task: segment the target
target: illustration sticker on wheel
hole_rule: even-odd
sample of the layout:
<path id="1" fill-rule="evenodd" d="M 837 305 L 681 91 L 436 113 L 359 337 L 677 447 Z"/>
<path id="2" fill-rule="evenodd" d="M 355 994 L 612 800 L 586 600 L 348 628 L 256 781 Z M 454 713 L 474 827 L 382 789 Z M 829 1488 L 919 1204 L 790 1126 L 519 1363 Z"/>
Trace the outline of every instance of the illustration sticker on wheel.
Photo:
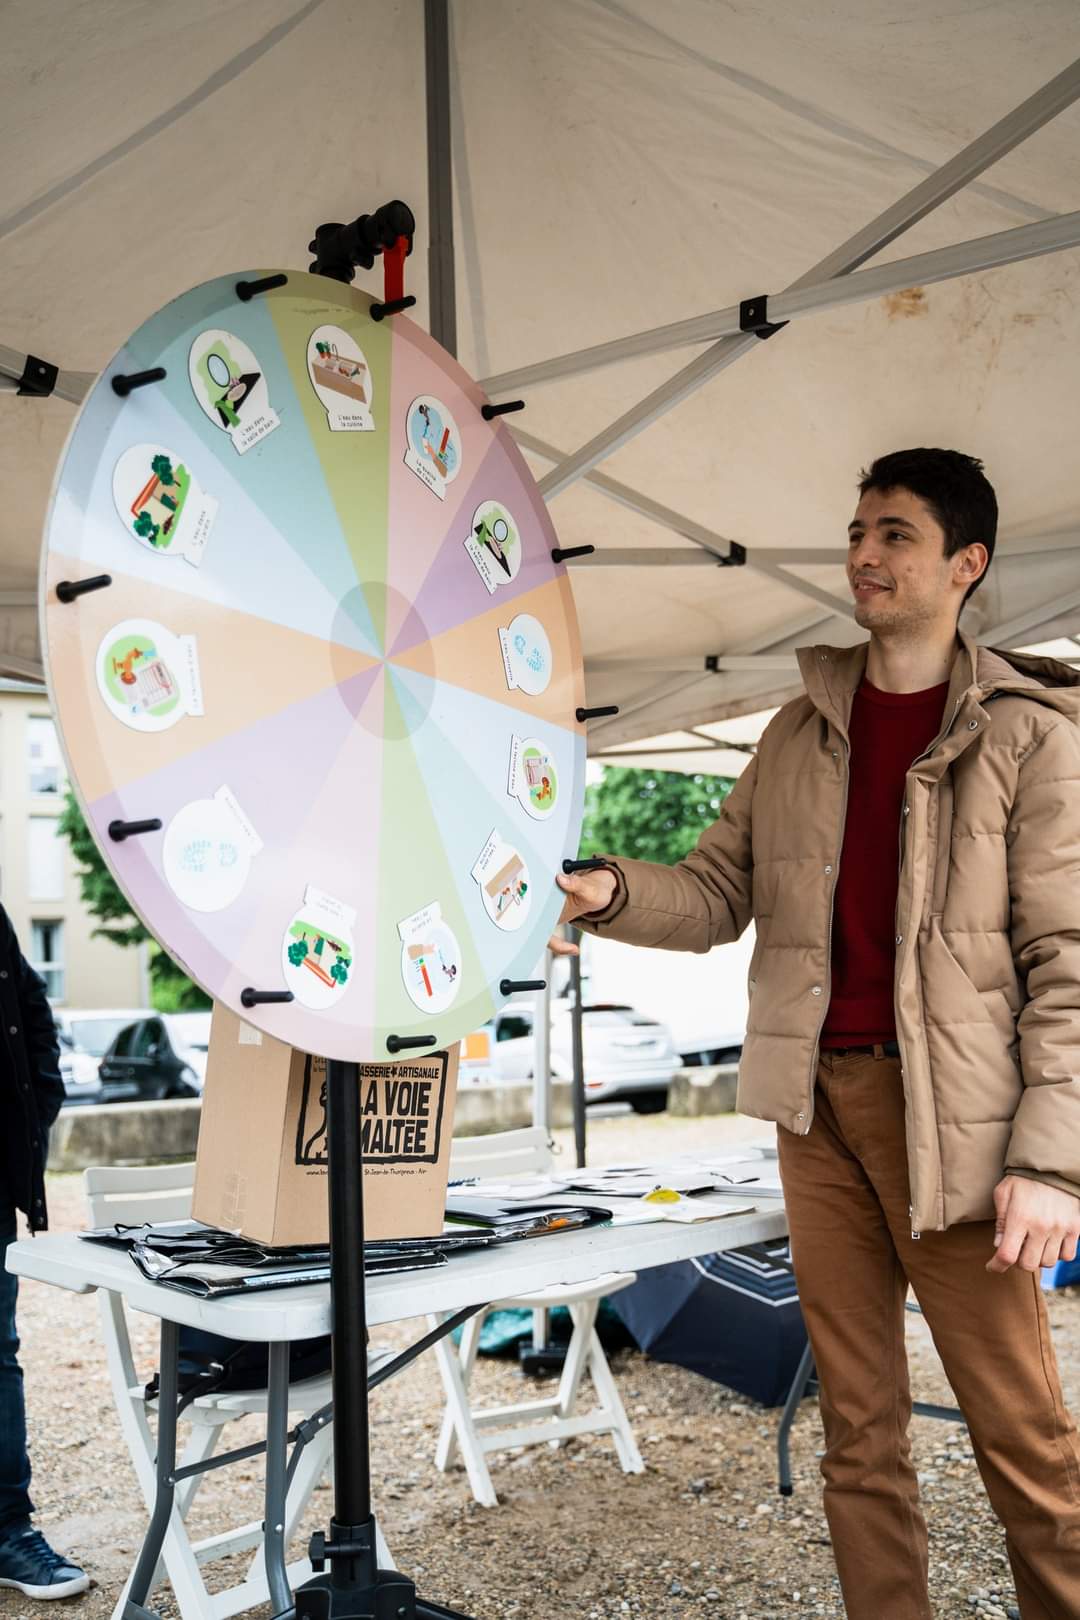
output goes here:
<path id="1" fill-rule="evenodd" d="M 461 465 L 461 442 L 456 423 L 448 408 L 438 399 L 430 396 L 422 396 L 413 401 L 408 409 L 407 434 L 408 445 L 405 455 L 405 463 L 441 500 L 445 500 L 448 486 L 458 475 Z"/>
<path id="2" fill-rule="evenodd" d="M 372 385 L 370 368 L 356 339 L 339 326 L 323 324 L 309 337 L 307 359 L 310 381 L 327 413 L 330 431 L 374 431 L 375 424 L 372 412 Z"/>
<path id="3" fill-rule="evenodd" d="M 199 563 L 217 510 L 217 502 L 202 490 L 185 461 L 161 445 L 137 444 L 125 451 L 117 461 L 113 477 L 113 495 L 117 511 L 128 532 L 141 544 L 157 555 L 180 556 L 196 567 Z"/>
<path id="4" fill-rule="evenodd" d="M 498 587 L 516 577 L 521 562 L 521 546 L 516 524 L 508 509 L 496 501 L 484 501 L 473 514 L 470 529 L 465 541 L 465 547 L 488 593 L 493 595 Z"/>
<path id="5" fill-rule="evenodd" d="M 162 855 L 164 876 L 178 899 L 196 911 L 218 911 L 233 903 L 242 891 L 250 873 L 252 859 L 264 845 L 230 789 L 223 785 L 212 798 L 195 800 L 179 809 L 165 830 Z"/>
<path id="6" fill-rule="evenodd" d="M 538 820 L 547 820 L 555 811 L 559 796 L 559 778 L 552 752 L 545 743 L 535 737 L 521 738 L 514 734 L 511 740 L 510 760 L 507 791 L 529 815 Z"/>
<path id="7" fill-rule="evenodd" d="M 233 333 L 221 330 L 200 332 L 192 344 L 189 357 L 190 382 L 197 400 L 208 417 L 226 431 L 238 453 L 243 454 L 281 424 L 270 404 L 267 382 L 253 351 Z"/>
<path id="8" fill-rule="evenodd" d="M 385 1061 L 400 1039 L 447 1045 L 485 1024 L 505 999 L 502 983 L 534 977 L 563 902 L 554 877 L 578 850 L 586 771 L 581 650 L 570 584 L 544 502 L 504 420 L 483 418 L 483 391 L 444 349 L 402 312 L 373 321 L 369 294 L 301 271 L 243 302 L 235 283 L 274 275 L 267 268 L 225 276 L 179 296 L 136 330 L 85 397 L 60 466 L 46 528 L 41 617 L 48 679 L 69 778 L 105 860 L 138 917 L 187 974 L 256 1029 L 309 1053 L 352 1061 Z M 165 375 L 118 395 L 112 378 L 161 370 Z"/>
<path id="9" fill-rule="evenodd" d="M 113 626 L 100 642 L 96 662 L 97 685 L 110 711 L 127 726 L 140 731 L 159 731 L 173 726 L 186 715 L 201 715 L 202 707 L 196 644 L 194 637 L 175 634 L 149 619 L 130 619 Z"/>

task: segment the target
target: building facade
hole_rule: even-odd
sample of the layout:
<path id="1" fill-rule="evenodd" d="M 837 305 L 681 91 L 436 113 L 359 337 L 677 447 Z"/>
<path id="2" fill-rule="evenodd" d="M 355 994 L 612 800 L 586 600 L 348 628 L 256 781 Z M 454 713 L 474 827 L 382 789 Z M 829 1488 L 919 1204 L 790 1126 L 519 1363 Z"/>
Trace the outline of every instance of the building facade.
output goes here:
<path id="1" fill-rule="evenodd" d="M 93 934 L 96 919 L 89 915 L 81 899 L 78 871 L 58 824 L 63 808 L 66 778 L 47 693 L 41 686 L 0 678 L 0 899 L 12 920 L 25 957 L 44 977 L 50 999 L 57 1007 L 134 1007 L 148 1004 L 145 947 L 121 948 Z"/>

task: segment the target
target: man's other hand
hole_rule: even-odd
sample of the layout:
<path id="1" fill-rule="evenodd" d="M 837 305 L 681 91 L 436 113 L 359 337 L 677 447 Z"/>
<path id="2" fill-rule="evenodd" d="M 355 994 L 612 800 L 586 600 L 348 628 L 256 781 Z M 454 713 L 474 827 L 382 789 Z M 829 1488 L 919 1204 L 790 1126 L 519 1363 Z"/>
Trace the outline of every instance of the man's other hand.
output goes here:
<path id="1" fill-rule="evenodd" d="M 575 873 L 557 875 L 556 882 L 567 896 L 559 921 L 561 925 L 574 922 L 580 916 L 605 909 L 613 900 L 617 885 L 616 876 L 610 868 L 597 868 Z M 554 956 L 579 955 L 579 947 L 558 934 L 554 934 L 549 941 L 549 948 Z"/>
<path id="2" fill-rule="evenodd" d="M 1080 1198 L 1046 1183 L 1007 1174 L 995 1189 L 994 1198 L 996 1212 L 995 1253 L 985 1268 L 989 1271 L 1003 1273 L 1017 1263 L 1023 1269 L 1033 1272 L 1063 1260 L 1075 1260 L 1080 1236 Z"/>

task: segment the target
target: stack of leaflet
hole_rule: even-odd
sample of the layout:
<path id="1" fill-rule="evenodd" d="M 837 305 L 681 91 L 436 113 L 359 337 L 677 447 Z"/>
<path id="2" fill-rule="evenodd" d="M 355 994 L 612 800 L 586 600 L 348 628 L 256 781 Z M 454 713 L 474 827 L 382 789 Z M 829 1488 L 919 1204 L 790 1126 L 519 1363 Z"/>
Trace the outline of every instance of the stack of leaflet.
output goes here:
<path id="1" fill-rule="evenodd" d="M 146 1279 L 198 1297 L 213 1298 L 328 1282 L 331 1274 L 329 1249 L 327 1245 L 272 1247 L 190 1220 L 131 1226 L 117 1225 L 79 1233 L 86 1240 L 124 1248 Z M 610 1219 L 610 1211 L 577 1204 L 504 1206 L 493 1200 L 463 1198 L 449 1200 L 448 1219 L 463 1226 L 431 1237 L 367 1240 L 364 1245 L 364 1269 L 367 1276 L 444 1266 L 453 1254 L 590 1225 Z"/>
<path id="2" fill-rule="evenodd" d="M 331 1275 L 328 1245 L 271 1247 L 189 1220 L 132 1226 L 116 1225 L 79 1233 L 86 1240 L 124 1248 L 147 1280 L 199 1297 L 213 1298 L 329 1281 Z M 375 1274 L 421 1269 L 445 1264 L 450 1247 L 443 1238 L 376 1240 L 365 1244 L 365 1274 Z"/>

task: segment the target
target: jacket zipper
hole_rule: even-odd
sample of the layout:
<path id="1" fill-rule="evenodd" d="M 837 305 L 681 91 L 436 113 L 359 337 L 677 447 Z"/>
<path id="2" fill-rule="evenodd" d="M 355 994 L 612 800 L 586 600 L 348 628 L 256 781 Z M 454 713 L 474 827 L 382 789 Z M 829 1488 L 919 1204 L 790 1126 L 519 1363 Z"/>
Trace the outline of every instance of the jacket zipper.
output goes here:
<path id="1" fill-rule="evenodd" d="M 949 733 L 959 713 L 963 699 L 958 698 L 951 717 L 928 748 L 912 762 L 909 770 L 929 756 L 938 745 Z M 898 870 L 902 877 L 905 837 L 904 819 L 909 812 L 911 792 L 905 784 L 905 796 L 899 835 Z M 894 966 L 894 1013 L 900 1057 L 902 1079 L 907 1075 L 907 1061 L 901 1038 L 901 1026 L 896 1007 L 896 974 Z M 911 1239 L 921 1241 L 921 1232 L 913 1227 L 914 1213 L 913 1194 L 910 1185 L 910 1174 L 909 1170 L 909 1194 L 912 1198 L 908 1210 Z M 894 933 L 899 934 L 899 915 L 894 911 Z"/>
<path id="2" fill-rule="evenodd" d="M 835 896 L 839 873 L 850 785 L 850 746 L 847 738 L 841 738 L 844 749 L 844 787 L 839 832 L 839 841 L 834 859 L 830 897 L 826 949 L 826 971 L 823 989 L 823 1008 L 816 1034 L 809 1079 L 809 1097 L 806 1129 L 803 1134 L 808 1135 L 813 1123 L 816 1070 L 819 1058 L 821 1034 L 827 1014 L 831 989 L 831 946 L 835 908 Z"/>

